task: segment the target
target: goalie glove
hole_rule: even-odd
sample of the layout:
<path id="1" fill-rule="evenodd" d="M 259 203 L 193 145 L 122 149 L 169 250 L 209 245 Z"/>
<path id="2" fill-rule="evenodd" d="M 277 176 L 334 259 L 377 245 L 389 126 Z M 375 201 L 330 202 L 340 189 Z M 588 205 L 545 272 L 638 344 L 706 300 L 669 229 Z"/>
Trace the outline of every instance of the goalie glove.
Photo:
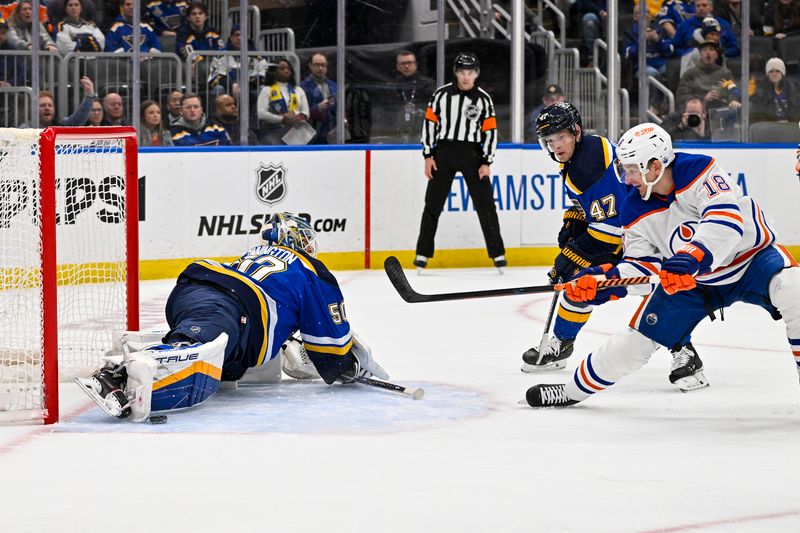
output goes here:
<path id="1" fill-rule="evenodd" d="M 690 290 L 696 287 L 695 275 L 708 272 L 713 261 L 713 254 L 699 242 L 695 241 L 685 245 L 672 256 L 662 263 L 660 274 L 661 285 L 667 293 L 671 295 L 681 291 Z"/>
<path id="2" fill-rule="evenodd" d="M 620 274 L 618 269 L 610 264 L 606 264 L 595 267 L 591 267 L 583 270 L 565 287 L 566 298 L 574 302 L 583 302 L 592 305 L 600 305 L 604 303 L 622 298 L 627 295 L 627 289 L 624 287 L 611 287 L 598 289 L 598 277 L 602 280 L 620 279 Z"/>
<path id="3" fill-rule="evenodd" d="M 563 215 L 563 223 L 558 235 L 557 240 L 559 248 L 564 248 L 566 244 L 580 235 L 586 232 L 588 225 L 584 211 L 578 206 L 573 206 L 566 210 Z"/>
<path id="4" fill-rule="evenodd" d="M 386 372 L 373 358 L 371 348 L 363 342 L 357 334 L 353 331 L 353 343 L 350 352 L 354 360 L 354 365 L 349 369 L 342 373 L 340 380 L 344 383 L 351 383 L 360 377 L 376 377 L 383 380 L 389 379 L 389 375 Z"/>

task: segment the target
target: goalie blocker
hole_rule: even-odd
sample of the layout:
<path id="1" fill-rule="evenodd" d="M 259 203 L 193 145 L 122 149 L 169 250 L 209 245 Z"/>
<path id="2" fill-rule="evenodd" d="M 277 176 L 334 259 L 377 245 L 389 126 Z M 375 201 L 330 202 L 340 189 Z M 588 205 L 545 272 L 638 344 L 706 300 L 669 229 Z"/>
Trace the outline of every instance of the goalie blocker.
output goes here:
<path id="1" fill-rule="evenodd" d="M 127 407 L 136 421 L 145 420 L 150 412 L 190 407 L 213 396 L 222 381 L 239 381 L 250 368 L 257 368 L 277 358 L 285 342 L 299 330 L 307 356 L 319 376 L 329 385 L 337 381 L 348 383 L 365 376 L 388 379 L 388 375 L 372 357 L 370 349 L 353 334 L 346 315 L 343 298 L 336 279 L 316 257 L 315 233 L 306 221 L 287 212 L 271 215 L 262 232 L 263 244 L 253 248 L 231 263 L 202 260 L 192 263 L 181 274 L 167 301 L 165 312 L 170 329 L 161 344 L 140 347 L 129 344 L 129 351 L 121 359 L 109 361 L 91 377 L 78 380 L 79 384 L 107 413 L 122 417 L 128 416 Z M 122 406 L 119 393 L 123 393 L 128 403 Z"/>

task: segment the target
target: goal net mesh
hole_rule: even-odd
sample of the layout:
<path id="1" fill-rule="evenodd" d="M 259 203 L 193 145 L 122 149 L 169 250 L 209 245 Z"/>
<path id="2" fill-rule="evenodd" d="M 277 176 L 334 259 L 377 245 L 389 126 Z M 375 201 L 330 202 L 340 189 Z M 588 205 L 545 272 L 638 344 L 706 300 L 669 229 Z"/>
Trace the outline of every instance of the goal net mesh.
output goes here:
<path id="1" fill-rule="evenodd" d="M 43 186 L 55 186 L 57 310 L 43 306 L 42 249 L 54 246 L 51 236 L 42 233 L 40 190 L 40 130 L 0 129 L 0 421 L 40 417 L 44 406 L 43 369 L 48 363 L 43 357 L 43 316 L 57 313 L 59 379 L 63 381 L 89 372 L 99 364 L 103 355 L 111 349 L 113 333 L 125 331 L 127 322 L 125 192 L 126 181 L 124 139 L 55 140 L 55 182 Z"/>

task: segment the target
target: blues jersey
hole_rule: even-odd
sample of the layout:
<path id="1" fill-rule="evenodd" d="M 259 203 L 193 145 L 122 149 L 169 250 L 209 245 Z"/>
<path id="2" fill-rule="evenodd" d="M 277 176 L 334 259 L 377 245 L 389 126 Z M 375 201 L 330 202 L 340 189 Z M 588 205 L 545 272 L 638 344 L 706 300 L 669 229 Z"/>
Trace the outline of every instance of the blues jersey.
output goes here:
<path id="1" fill-rule="evenodd" d="M 174 146 L 206 146 L 227 145 L 231 145 L 231 140 L 225 128 L 219 125 L 205 121 L 205 118 L 202 119 L 200 125 L 196 128 L 190 125 L 181 117 L 174 123 L 170 125 L 170 131 Z"/>
<path id="2" fill-rule="evenodd" d="M 658 273 L 663 259 L 670 257 L 689 242 L 699 241 L 714 255 L 709 271 L 696 276 L 697 283 L 703 285 L 727 285 L 739 280 L 744 275 L 754 255 L 775 243 L 776 236 L 759 205 L 751 198 L 745 195 L 713 157 L 677 152 L 672 168 L 674 188 L 667 196 L 652 194 L 648 201 L 643 200 L 636 189 L 631 189 L 622 206 L 622 217 L 625 229 L 624 244 L 624 259 L 618 266 L 623 277 Z"/>
<path id="3" fill-rule="evenodd" d="M 182 272 L 181 277 L 204 283 L 209 283 L 233 293 L 242 305 L 249 330 L 246 338 L 241 361 L 247 368 L 257 366 L 276 356 L 285 340 L 296 331 L 300 331 L 306 349 L 311 356 L 343 356 L 348 354 L 353 342 L 350 328 L 346 315 L 342 293 L 335 278 L 320 261 L 290 248 L 275 246 L 261 245 L 255 247 L 232 263 L 220 263 L 210 260 L 200 260 L 191 264 Z"/>
<path id="4" fill-rule="evenodd" d="M 160 35 L 165 31 L 176 31 L 181 25 L 186 17 L 186 12 L 189 4 L 187 0 L 176 0 L 172 1 L 156 0 L 146 4 L 146 14 L 156 33 Z"/>
<path id="5" fill-rule="evenodd" d="M 564 179 L 564 187 L 569 198 L 585 212 L 588 224 L 587 233 L 576 238 L 576 243 L 582 250 L 595 255 L 616 253 L 621 249 L 622 239 L 622 223 L 618 214 L 619 204 L 626 195 L 627 187 L 618 180 L 611 164 L 615 157 L 616 147 L 607 139 L 603 137 L 587 135 L 578 145 L 572 158 L 566 163 L 561 164 L 561 172 Z"/>
<path id="6" fill-rule="evenodd" d="M 107 35 L 106 40 L 105 51 L 110 52 L 122 51 L 126 52 L 132 50 L 133 28 L 132 24 L 126 21 L 122 16 L 118 16 L 114 21 Z M 141 22 L 140 27 L 140 52 L 161 51 L 160 41 L 151 27 L 147 24 Z"/>

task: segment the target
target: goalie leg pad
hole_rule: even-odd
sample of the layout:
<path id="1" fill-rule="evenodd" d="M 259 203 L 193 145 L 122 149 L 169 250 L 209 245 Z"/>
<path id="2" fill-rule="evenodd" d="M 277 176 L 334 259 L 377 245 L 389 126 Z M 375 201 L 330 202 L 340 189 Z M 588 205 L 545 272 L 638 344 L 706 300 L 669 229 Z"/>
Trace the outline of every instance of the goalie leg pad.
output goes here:
<path id="1" fill-rule="evenodd" d="M 152 411 L 157 411 L 187 408 L 202 402 L 218 391 L 221 378 L 228 335 L 222 332 L 214 341 L 206 343 L 198 343 L 188 346 L 176 346 L 163 345 L 163 349 L 153 349 L 137 353 L 151 357 L 156 362 L 157 367 L 152 388 Z"/>
<path id="2" fill-rule="evenodd" d="M 659 347 L 657 343 L 633 329 L 626 329 L 613 335 L 597 350 L 588 356 L 579 364 L 574 373 L 573 379 L 567 382 L 565 390 L 568 397 L 573 400 L 582 401 L 594 394 L 603 390 L 612 385 L 622 377 L 635 371 L 642 367 Z"/>

